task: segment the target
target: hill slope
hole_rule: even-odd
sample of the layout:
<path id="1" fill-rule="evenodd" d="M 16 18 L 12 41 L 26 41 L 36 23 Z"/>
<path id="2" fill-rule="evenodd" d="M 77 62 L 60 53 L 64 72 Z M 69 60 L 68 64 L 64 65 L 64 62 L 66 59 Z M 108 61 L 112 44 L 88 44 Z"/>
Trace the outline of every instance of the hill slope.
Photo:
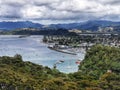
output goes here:
<path id="1" fill-rule="evenodd" d="M 99 76 L 104 73 L 108 71 L 106 70 L 111 70 L 115 73 L 120 73 L 120 48 L 116 48 L 107 46 L 98 45 L 93 47 L 89 50 L 88 51 L 83 62 L 81 64 L 79 68 L 84 71 L 85 69 L 85 72 L 91 74 L 91 75 L 94 74 L 92 75 L 97 74 Z"/>
<path id="2" fill-rule="evenodd" d="M 34 64 L 30 62 L 24 62 L 22 61 L 22 57 L 19 55 L 15 55 L 14 57 L 10 57 L 6 56 L 0 57 L 0 90 L 120 90 L 120 81 L 119 83 L 120 77 L 120 48 L 116 48 L 98 45 L 97 46 L 93 46 L 90 50 L 89 49 L 84 60 L 82 61 L 80 66 L 79 67 L 79 71 L 74 73 L 66 74 L 62 73 L 55 69 L 51 69 L 47 67 L 44 67 L 40 65 Z M 108 72 L 107 71 L 107 70 L 112 70 Z"/>
<path id="3" fill-rule="evenodd" d="M 116 22 L 101 20 L 96 20 L 92 21 L 89 21 L 77 23 L 73 23 L 61 24 L 57 24 L 43 25 L 38 23 L 34 23 L 29 21 L 25 21 L 13 22 L 0 22 L 0 30 L 14 30 L 18 28 L 31 28 L 29 27 L 34 28 L 38 28 L 44 30 L 56 30 L 60 29 L 60 28 L 69 30 L 70 29 L 76 29 L 85 30 L 96 31 L 100 28 L 99 27 L 103 28 L 108 27 L 116 27 L 117 29 L 118 25 L 120 28 L 120 22 Z"/>
<path id="4" fill-rule="evenodd" d="M 17 22 L 0 22 L 0 29 L 3 30 L 13 30 L 19 28 L 29 28 L 30 27 L 35 28 L 39 28 L 43 25 L 36 23 L 35 23 L 28 21 L 21 21 Z"/>

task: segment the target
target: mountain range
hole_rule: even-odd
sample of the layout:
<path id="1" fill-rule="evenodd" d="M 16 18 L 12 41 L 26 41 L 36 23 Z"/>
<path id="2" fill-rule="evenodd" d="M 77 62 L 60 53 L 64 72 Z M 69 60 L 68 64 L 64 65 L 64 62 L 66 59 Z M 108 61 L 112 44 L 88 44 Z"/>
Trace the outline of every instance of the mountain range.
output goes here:
<path id="1" fill-rule="evenodd" d="M 120 27 L 120 22 L 107 21 L 103 20 L 95 20 L 93 21 L 89 21 L 77 23 L 60 24 L 55 24 L 45 25 L 38 23 L 34 23 L 30 21 L 25 21 L 11 22 L 0 22 L 0 30 L 13 30 L 21 28 L 36 28 L 42 30 L 56 30 L 60 29 L 60 28 L 69 30 L 72 29 L 87 30 L 97 31 L 101 26 L 101 28 L 110 27 Z"/>
<path id="2" fill-rule="evenodd" d="M 19 21 L 17 22 L 0 22 L 0 29 L 3 30 L 12 30 L 20 28 L 30 28 L 30 27 L 34 28 L 38 28 L 42 27 L 42 25 L 38 23 L 34 23 L 29 21 Z"/>

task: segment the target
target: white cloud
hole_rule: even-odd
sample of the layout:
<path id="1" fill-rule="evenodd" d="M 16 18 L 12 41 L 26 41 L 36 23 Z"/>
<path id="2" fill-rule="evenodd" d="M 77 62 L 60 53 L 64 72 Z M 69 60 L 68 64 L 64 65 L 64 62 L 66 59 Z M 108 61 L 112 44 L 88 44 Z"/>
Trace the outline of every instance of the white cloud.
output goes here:
<path id="1" fill-rule="evenodd" d="M 24 7 L 24 10 L 22 12 L 24 18 L 42 18 L 40 17 L 44 16 L 44 12 L 47 11 L 46 7 L 44 6 L 39 6 L 41 7 L 35 6 L 27 5 L 29 6 Z"/>
<path id="2" fill-rule="evenodd" d="M 35 4 L 39 5 L 46 4 L 57 3 L 61 0 L 33 0 L 32 3 Z"/>
<path id="3" fill-rule="evenodd" d="M 119 18 L 120 12 L 120 1 L 118 0 L 82 0 L 8 0 L 0 0 L 1 1 L 0 6 L 0 19 L 12 19 L 17 18 L 20 20 L 33 20 L 40 21 L 44 22 L 45 21 L 55 22 L 63 21 L 67 22 L 72 21 L 70 22 L 82 21 L 87 20 L 100 19 L 120 20 L 120 16 Z"/>

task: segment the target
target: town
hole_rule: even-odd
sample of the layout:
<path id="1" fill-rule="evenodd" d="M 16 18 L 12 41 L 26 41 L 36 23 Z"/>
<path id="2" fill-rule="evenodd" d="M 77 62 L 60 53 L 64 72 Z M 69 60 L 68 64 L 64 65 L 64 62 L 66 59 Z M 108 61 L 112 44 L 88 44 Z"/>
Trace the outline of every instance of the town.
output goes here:
<path id="1" fill-rule="evenodd" d="M 43 37 L 43 42 L 47 43 L 48 44 L 53 46 L 54 48 L 55 49 L 59 49 L 57 48 L 61 49 L 80 48 L 84 48 L 86 50 L 90 48 L 92 46 L 97 44 L 101 44 L 107 46 L 116 47 L 120 48 L 120 36 L 119 34 L 103 33 L 80 33 L 79 35 L 75 36 L 68 36 L 52 35 L 48 35 Z"/>

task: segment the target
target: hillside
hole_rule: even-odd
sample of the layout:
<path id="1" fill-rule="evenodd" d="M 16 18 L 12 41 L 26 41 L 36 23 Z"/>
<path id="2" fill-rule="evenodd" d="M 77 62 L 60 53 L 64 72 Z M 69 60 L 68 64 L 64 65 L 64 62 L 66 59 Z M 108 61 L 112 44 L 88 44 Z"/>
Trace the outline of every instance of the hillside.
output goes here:
<path id="1" fill-rule="evenodd" d="M 108 71 L 106 70 L 110 70 L 115 73 L 119 73 L 120 75 L 120 48 L 116 48 L 107 46 L 98 45 L 93 47 L 87 52 L 87 53 L 84 60 L 79 67 L 79 69 L 83 71 L 85 70 L 85 72 L 92 75 L 97 74 L 99 76 L 106 72 Z"/>
<path id="2" fill-rule="evenodd" d="M 19 21 L 17 22 L 0 22 L 0 30 L 14 30 L 20 28 L 31 28 L 29 27 L 36 28 L 41 28 L 43 26 L 41 24 L 35 23 L 28 21 Z"/>
<path id="3" fill-rule="evenodd" d="M 98 45 L 97 46 L 93 46 L 87 53 L 84 60 L 82 61 L 80 66 L 79 67 L 79 71 L 77 72 L 68 74 L 62 73 L 55 69 L 51 69 L 47 67 L 44 67 L 40 65 L 34 64 L 30 62 L 26 62 L 22 61 L 22 57 L 19 55 L 15 55 L 14 57 L 10 57 L 6 56 L 0 57 L 0 90 L 120 90 L 120 48 L 116 48 Z"/>
<path id="4" fill-rule="evenodd" d="M 85 30 L 96 31 L 100 28 L 99 27 L 103 28 L 111 26 L 112 27 L 120 26 L 120 22 L 116 22 L 101 20 L 92 20 L 94 21 L 89 21 L 77 23 L 73 23 L 63 24 L 52 24 L 47 27 L 51 27 L 52 29 L 52 27 L 57 28 L 61 28 L 70 29 L 74 29 Z"/>
<path id="5" fill-rule="evenodd" d="M 34 64 L 30 62 L 24 62 L 23 63 L 22 58 L 20 55 L 16 55 L 13 57 L 8 57 L 6 56 L 0 57 L 0 74 L 1 72 L 0 77 L 0 90 L 2 89 L 2 90 L 8 90 L 9 87 L 9 90 L 16 90 L 17 87 L 17 90 L 42 90 L 39 88 L 44 87 L 44 84 L 42 83 L 48 83 L 44 81 L 46 81 L 50 79 L 53 79 L 55 76 L 56 78 L 61 76 L 64 77 L 65 75 L 61 73 L 57 70 L 51 70 L 50 68 L 41 66 L 41 65 Z M 3 89 L 1 88 L 3 87 Z"/>
<path id="6" fill-rule="evenodd" d="M 93 46 L 90 50 L 88 50 L 84 60 L 81 63 L 79 67 L 79 72 L 74 73 L 72 77 L 73 78 L 77 81 L 80 82 L 80 86 L 82 87 L 79 88 L 83 88 L 87 87 L 88 88 L 84 90 L 120 90 L 120 81 L 119 83 L 120 79 L 120 48 L 108 47 L 110 46 L 95 45 L 97 46 Z M 82 82 L 82 85 L 81 84 Z"/>
<path id="7" fill-rule="evenodd" d="M 69 32 L 68 30 L 60 28 L 61 29 L 53 30 L 43 30 L 35 28 L 23 28 L 14 30 L 6 31 L 2 31 L 1 30 L 0 35 L 66 35 L 64 36 L 68 35 L 66 36 L 74 35 L 78 35 L 74 32 Z"/>
<path id="8" fill-rule="evenodd" d="M 65 23 L 61 24 L 63 23 L 59 24 L 55 24 L 45 25 L 39 23 L 29 22 L 31 21 L 26 21 L 10 22 L 0 22 L 0 30 L 4 31 L 7 30 L 13 30 L 25 28 L 37 28 L 39 30 L 57 30 L 62 28 L 63 29 L 67 30 L 76 29 L 85 31 L 88 30 L 92 32 L 96 32 L 97 31 L 101 28 L 102 29 L 105 31 L 102 32 L 108 32 L 105 30 L 103 29 L 107 29 L 105 28 L 109 29 L 106 27 L 110 27 L 114 29 L 113 30 L 112 32 L 114 32 L 114 30 L 118 32 L 120 31 L 119 28 L 120 30 L 120 22 L 107 21 L 103 20 L 93 20 L 95 21 L 90 21 L 75 23 L 71 23 L 63 24 Z"/>

